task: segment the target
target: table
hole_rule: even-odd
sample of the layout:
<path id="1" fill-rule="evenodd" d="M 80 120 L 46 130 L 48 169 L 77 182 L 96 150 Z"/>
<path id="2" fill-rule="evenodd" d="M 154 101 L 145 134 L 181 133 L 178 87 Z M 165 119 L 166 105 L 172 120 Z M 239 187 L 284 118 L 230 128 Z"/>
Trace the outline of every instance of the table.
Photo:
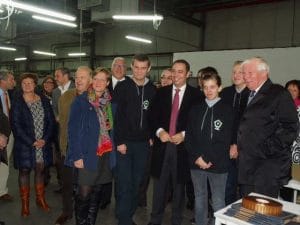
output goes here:
<path id="1" fill-rule="evenodd" d="M 294 190 L 293 198 L 293 202 L 296 203 L 297 199 L 297 192 L 300 191 L 300 181 L 295 180 L 291 179 L 293 180 L 290 180 L 288 184 L 283 187 L 285 187 L 290 188 Z"/>
<path id="2" fill-rule="evenodd" d="M 215 225 L 219 225 L 223 224 L 228 225 L 250 225 L 251 223 L 246 222 L 233 217 L 228 216 L 224 214 L 227 210 L 227 209 L 231 207 L 231 205 L 228 205 L 228 206 L 214 213 L 215 219 Z M 267 198 L 272 199 L 279 202 L 283 205 L 283 210 L 287 212 L 293 213 L 297 215 L 300 215 L 300 205 L 289 202 L 268 197 L 268 196 L 263 195 L 255 193 L 251 193 L 250 195 L 253 195 Z M 241 199 L 237 201 L 234 203 L 239 203 L 242 201 Z"/>

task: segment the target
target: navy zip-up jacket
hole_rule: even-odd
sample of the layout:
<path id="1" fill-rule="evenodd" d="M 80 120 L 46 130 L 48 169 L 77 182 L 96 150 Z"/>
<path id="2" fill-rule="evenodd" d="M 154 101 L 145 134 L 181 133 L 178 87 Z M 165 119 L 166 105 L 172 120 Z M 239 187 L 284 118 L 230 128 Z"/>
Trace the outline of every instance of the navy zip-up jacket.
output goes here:
<path id="1" fill-rule="evenodd" d="M 132 79 L 128 79 L 118 84 L 114 91 L 113 97 L 113 101 L 116 105 L 116 113 L 114 119 L 114 123 L 115 131 L 114 135 L 115 139 L 115 144 L 118 145 L 124 144 L 128 141 L 148 141 L 150 137 L 149 118 L 149 111 L 150 105 L 155 94 L 156 90 L 155 86 L 146 78 L 144 86 L 138 86 Z"/>
<path id="2" fill-rule="evenodd" d="M 210 107 L 205 101 L 198 105 L 195 105 L 191 110 L 189 115 L 187 128 L 185 138 L 185 145 L 189 154 L 191 169 L 201 169 L 194 162 L 201 156 L 206 163 L 212 162 L 212 166 L 208 169 L 206 171 L 218 173 L 225 173 L 228 171 L 229 153 L 232 133 L 233 119 L 233 112 L 232 107 L 224 103 L 222 99 Z"/>

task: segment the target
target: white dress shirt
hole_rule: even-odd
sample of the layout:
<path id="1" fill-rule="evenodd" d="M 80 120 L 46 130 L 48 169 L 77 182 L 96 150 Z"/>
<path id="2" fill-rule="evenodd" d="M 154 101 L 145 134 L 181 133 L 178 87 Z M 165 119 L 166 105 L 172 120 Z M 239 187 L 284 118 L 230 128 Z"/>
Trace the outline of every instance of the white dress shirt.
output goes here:
<path id="1" fill-rule="evenodd" d="M 183 86 L 179 88 L 175 87 L 175 85 L 173 85 L 172 92 L 172 102 L 173 104 L 173 100 L 176 92 L 176 89 L 180 89 L 179 94 L 179 107 L 178 111 L 180 109 L 183 98 L 186 88 L 186 84 L 183 85 Z M 156 136 L 159 137 L 159 133 L 163 130 L 165 129 L 161 128 L 158 128 L 156 132 Z M 182 131 L 183 136 L 185 136 L 185 131 Z"/>
<path id="2" fill-rule="evenodd" d="M 112 86 L 113 90 L 114 90 L 118 82 L 120 82 L 125 80 L 125 77 L 123 77 L 123 78 L 119 80 L 117 79 L 113 76 L 112 77 Z"/>
<path id="3" fill-rule="evenodd" d="M 62 86 L 58 86 L 59 90 L 60 88 L 61 94 L 62 95 L 63 94 L 68 90 L 71 83 L 70 79 L 66 84 Z"/>

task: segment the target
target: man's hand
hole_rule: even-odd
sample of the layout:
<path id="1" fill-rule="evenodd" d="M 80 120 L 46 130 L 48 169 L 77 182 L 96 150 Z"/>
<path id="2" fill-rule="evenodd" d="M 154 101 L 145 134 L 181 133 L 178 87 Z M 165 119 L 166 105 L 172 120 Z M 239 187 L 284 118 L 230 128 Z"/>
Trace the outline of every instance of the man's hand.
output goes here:
<path id="1" fill-rule="evenodd" d="M 212 165 L 212 163 L 211 162 L 207 163 L 204 161 L 202 157 L 200 157 L 195 161 L 196 162 L 194 163 L 202 169 L 207 169 L 211 167 Z"/>
<path id="2" fill-rule="evenodd" d="M 238 151 L 237 146 L 238 145 L 234 144 L 230 146 L 230 150 L 229 155 L 230 153 L 230 159 L 236 159 L 238 156 Z"/>
<path id="3" fill-rule="evenodd" d="M 171 141 L 171 139 L 169 135 L 166 131 L 163 130 L 159 132 L 159 137 L 162 143 L 163 142 L 167 142 Z"/>
<path id="4" fill-rule="evenodd" d="M 149 143 L 150 147 L 153 146 L 153 142 L 154 143 L 152 139 L 149 139 Z"/>
<path id="5" fill-rule="evenodd" d="M 184 137 L 181 131 L 180 133 L 178 133 L 172 136 L 171 138 L 171 142 L 176 145 L 177 145 L 183 142 L 184 141 Z"/>
<path id="6" fill-rule="evenodd" d="M 117 152 L 118 150 L 121 154 L 125 155 L 127 151 L 127 146 L 124 144 L 119 145 L 117 147 Z"/>
<path id="7" fill-rule="evenodd" d="M 80 160 L 74 161 L 74 166 L 77 168 L 84 168 L 83 159 L 78 159 Z"/>
<path id="8" fill-rule="evenodd" d="M 43 148 L 45 144 L 45 141 L 43 139 L 39 139 L 37 140 L 33 143 L 33 145 L 34 147 L 39 148 Z"/>
<path id="9" fill-rule="evenodd" d="M 8 139 L 5 135 L 1 134 L 0 135 L 0 150 L 3 150 L 7 145 L 7 141 Z"/>

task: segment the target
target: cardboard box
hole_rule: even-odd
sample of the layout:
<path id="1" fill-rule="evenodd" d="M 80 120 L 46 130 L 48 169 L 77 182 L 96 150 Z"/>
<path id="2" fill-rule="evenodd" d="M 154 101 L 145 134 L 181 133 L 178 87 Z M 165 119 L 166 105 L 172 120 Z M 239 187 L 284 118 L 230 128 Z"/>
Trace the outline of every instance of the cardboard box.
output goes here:
<path id="1" fill-rule="evenodd" d="M 292 167 L 292 178 L 298 181 L 300 181 L 300 164 L 293 164 Z"/>

